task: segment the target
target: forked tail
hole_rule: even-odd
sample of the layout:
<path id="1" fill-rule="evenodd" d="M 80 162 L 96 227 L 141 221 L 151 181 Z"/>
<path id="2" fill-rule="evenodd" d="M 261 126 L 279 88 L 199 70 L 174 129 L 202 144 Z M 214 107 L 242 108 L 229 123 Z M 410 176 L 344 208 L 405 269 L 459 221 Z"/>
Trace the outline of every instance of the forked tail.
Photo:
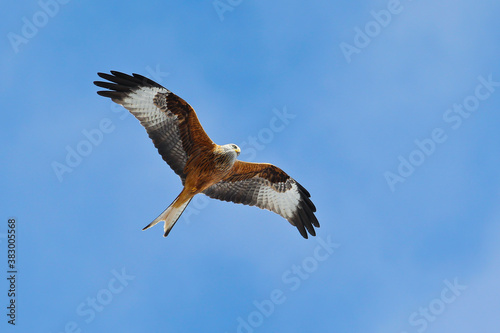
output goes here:
<path id="1" fill-rule="evenodd" d="M 167 237 L 170 231 L 173 227 L 193 197 L 185 199 L 181 203 L 181 195 L 179 195 L 169 207 L 163 212 L 153 221 L 148 225 L 141 230 L 149 229 L 158 223 L 164 220 L 164 237 Z"/>

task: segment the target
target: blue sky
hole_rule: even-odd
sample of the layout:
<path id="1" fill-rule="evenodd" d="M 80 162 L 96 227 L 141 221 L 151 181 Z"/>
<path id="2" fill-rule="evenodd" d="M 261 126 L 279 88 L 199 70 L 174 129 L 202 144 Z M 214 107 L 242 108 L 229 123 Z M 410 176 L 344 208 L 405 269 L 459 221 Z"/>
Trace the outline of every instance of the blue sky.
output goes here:
<path id="1" fill-rule="evenodd" d="M 1 90 L 3 117 L 0 127 L 1 149 L 2 227 L 0 231 L 2 274 L 7 275 L 7 219 L 17 219 L 17 327 L 7 324 L 7 279 L 1 283 L 2 332 L 395 332 L 498 332 L 500 235 L 500 114 L 500 30 L 498 1 L 297 1 L 259 2 L 246 0 L 118 2 L 120 1 L 17 1 L 1 14 Z M 321 226 L 317 237 L 306 240 L 280 216 L 254 208 L 197 197 L 165 240 L 160 226 L 141 232 L 182 191 L 179 179 L 162 160 L 137 120 L 96 93 L 97 73 L 112 70 L 139 73 L 152 78 L 190 102 L 208 134 L 217 144 L 236 143 L 242 147 L 242 158 L 273 163 L 284 169 L 311 192 Z M 53 165 L 64 165 L 67 172 L 57 174 Z M 69 151 L 84 152 L 78 157 L 68 157 Z"/>

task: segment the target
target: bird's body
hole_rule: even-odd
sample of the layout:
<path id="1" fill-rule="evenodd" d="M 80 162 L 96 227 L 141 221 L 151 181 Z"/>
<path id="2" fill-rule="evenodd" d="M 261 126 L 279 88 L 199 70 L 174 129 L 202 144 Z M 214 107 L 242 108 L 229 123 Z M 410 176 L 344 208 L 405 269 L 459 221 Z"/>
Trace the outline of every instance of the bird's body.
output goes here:
<path id="1" fill-rule="evenodd" d="M 175 223 L 194 196 L 202 192 L 211 186 L 217 183 L 225 177 L 231 170 L 236 160 L 237 153 L 230 147 L 215 145 L 214 150 L 203 150 L 199 152 L 187 161 L 184 171 L 187 175 L 184 183 L 184 187 L 182 191 L 173 203 L 156 219 L 143 229 L 143 231 L 153 226 L 159 222 L 165 221 L 164 236 L 166 237 Z"/>
<path id="2" fill-rule="evenodd" d="M 166 237 L 184 210 L 195 195 L 202 193 L 216 199 L 256 206 L 276 212 L 287 219 L 291 224 L 296 226 L 303 237 L 307 238 L 306 230 L 312 235 L 316 235 L 313 226 L 320 227 L 314 214 L 315 208 L 309 198 L 309 194 L 302 186 L 280 169 L 273 165 L 264 163 L 250 163 L 237 160 L 240 150 L 235 144 L 217 145 L 207 135 L 199 122 L 194 109 L 185 101 L 157 83 L 137 74 L 129 75 L 113 71 L 112 75 L 103 73 L 97 75 L 111 82 L 94 81 L 97 86 L 109 89 L 98 93 L 124 106 L 137 118 L 146 129 L 162 157 L 180 177 L 184 186 L 182 191 L 169 207 L 144 229 L 147 229 L 162 221 L 164 222 L 164 236 Z"/>

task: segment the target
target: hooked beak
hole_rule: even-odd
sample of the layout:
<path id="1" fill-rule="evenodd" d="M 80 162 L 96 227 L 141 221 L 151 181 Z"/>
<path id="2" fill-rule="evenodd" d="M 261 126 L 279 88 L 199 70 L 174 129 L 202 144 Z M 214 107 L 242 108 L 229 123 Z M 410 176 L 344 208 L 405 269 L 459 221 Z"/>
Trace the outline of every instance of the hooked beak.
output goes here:
<path id="1" fill-rule="evenodd" d="M 235 151 L 237 154 L 239 156 L 241 152 L 241 150 L 239 147 L 235 149 Z"/>

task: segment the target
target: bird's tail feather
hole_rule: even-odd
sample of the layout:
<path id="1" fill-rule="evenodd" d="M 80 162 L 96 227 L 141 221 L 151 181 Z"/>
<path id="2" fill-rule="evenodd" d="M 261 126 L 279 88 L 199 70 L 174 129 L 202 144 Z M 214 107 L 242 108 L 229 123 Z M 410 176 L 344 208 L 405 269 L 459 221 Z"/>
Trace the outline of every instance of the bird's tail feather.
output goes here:
<path id="1" fill-rule="evenodd" d="M 141 230 L 149 229 L 158 223 L 164 221 L 164 237 L 168 237 L 167 236 L 191 200 L 192 198 L 187 199 L 183 202 L 179 202 L 180 196 L 175 199 L 173 203 L 153 221 L 148 225 Z"/>

